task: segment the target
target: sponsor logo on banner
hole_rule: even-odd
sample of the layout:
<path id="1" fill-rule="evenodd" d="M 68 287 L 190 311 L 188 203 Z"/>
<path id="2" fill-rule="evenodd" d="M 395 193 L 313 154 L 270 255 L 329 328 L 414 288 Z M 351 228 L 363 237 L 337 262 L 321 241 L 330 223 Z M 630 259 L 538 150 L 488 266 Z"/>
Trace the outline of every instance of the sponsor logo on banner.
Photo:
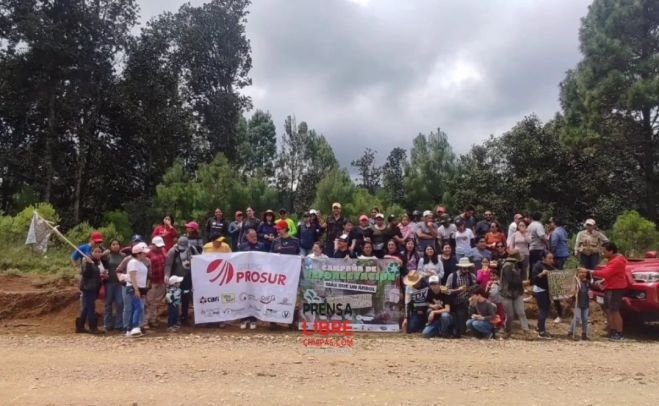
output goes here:
<path id="1" fill-rule="evenodd" d="M 281 301 L 277 303 L 278 305 L 287 306 L 294 306 L 295 304 L 290 302 L 288 298 L 286 297 L 284 297 Z"/>
<path id="2" fill-rule="evenodd" d="M 276 299 L 274 295 L 269 295 L 271 296 L 262 296 L 259 301 L 263 304 L 268 304 L 272 303 Z"/>
<path id="3" fill-rule="evenodd" d="M 232 281 L 234 274 L 234 267 L 228 260 L 217 259 L 210 262 L 207 268 L 207 273 L 210 277 L 209 281 L 212 283 L 218 282 L 216 283 L 221 286 L 229 283 Z"/>
<path id="4" fill-rule="evenodd" d="M 235 266 L 229 261 L 221 259 L 217 259 L 210 262 L 206 270 L 210 283 L 217 283 L 220 287 L 234 282 L 238 284 L 243 283 L 257 283 L 275 285 L 286 285 L 287 276 L 281 273 L 261 272 L 262 266 L 254 264 L 244 264 L 240 266 Z"/>
<path id="5" fill-rule="evenodd" d="M 227 304 L 234 303 L 235 301 L 235 294 L 231 294 L 224 294 L 221 296 L 221 300 L 223 304 Z"/>
<path id="6" fill-rule="evenodd" d="M 287 318 L 289 317 L 290 313 L 288 310 L 285 310 L 281 312 L 282 316 L 282 318 L 286 319 Z"/>
<path id="7" fill-rule="evenodd" d="M 219 296 L 211 297 L 206 297 L 203 296 L 199 299 L 199 303 L 202 304 L 213 303 L 221 301 Z"/>

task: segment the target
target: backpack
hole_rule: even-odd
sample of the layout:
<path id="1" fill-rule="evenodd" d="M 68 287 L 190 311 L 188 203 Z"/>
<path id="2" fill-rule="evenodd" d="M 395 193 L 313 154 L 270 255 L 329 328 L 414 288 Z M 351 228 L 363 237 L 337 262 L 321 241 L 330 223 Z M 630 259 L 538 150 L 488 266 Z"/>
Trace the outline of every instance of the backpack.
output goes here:
<path id="1" fill-rule="evenodd" d="M 509 291 L 518 293 L 521 295 L 523 292 L 523 283 L 522 279 L 521 274 L 514 264 L 511 264 L 512 272 L 508 272 L 506 277 L 508 278 L 508 285 Z"/>

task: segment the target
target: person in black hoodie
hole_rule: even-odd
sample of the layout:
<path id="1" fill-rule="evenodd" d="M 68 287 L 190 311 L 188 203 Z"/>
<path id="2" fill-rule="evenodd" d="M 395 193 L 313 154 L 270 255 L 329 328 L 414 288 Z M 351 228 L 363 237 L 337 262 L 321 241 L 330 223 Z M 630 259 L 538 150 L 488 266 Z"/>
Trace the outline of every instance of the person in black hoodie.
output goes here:
<path id="1" fill-rule="evenodd" d="M 79 287 L 82 293 L 82 305 L 79 317 L 76 320 L 76 333 L 82 333 L 89 332 L 93 334 L 98 334 L 97 322 L 97 318 L 95 310 L 95 304 L 101 285 L 101 273 L 107 274 L 107 266 L 103 265 L 102 259 L 103 250 L 99 245 L 92 249 L 91 259 L 85 257 L 84 262 L 84 266 Z M 85 330 L 85 321 L 86 321 L 90 330 Z"/>
<path id="2" fill-rule="evenodd" d="M 533 291 L 536 299 L 539 312 L 537 328 L 538 328 L 539 338 L 548 338 L 550 337 L 546 330 L 545 324 L 550 308 L 550 295 L 548 283 L 548 274 L 557 269 L 554 265 L 554 255 L 550 252 L 545 252 L 542 261 L 536 263 L 533 267 L 532 272 Z"/>

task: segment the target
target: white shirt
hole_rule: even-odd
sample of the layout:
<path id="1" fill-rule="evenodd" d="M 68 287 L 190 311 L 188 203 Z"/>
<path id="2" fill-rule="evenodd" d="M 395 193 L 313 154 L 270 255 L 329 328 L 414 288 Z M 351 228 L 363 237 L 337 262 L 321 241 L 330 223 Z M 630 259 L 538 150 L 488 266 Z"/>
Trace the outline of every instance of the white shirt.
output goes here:
<path id="1" fill-rule="evenodd" d="M 453 224 L 449 224 L 448 227 L 441 225 L 438 228 L 438 236 L 439 236 L 444 240 L 448 240 L 452 238 L 455 238 L 455 234 L 457 233 L 457 227 Z"/>
<path id="2" fill-rule="evenodd" d="M 323 254 L 322 254 L 318 256 L 313 253 L 310 254 L 306 256 L 309 258 L 316 259 L 327 259 L 328 257 L 327 255 Z"/>
<path id="3" fill-rule="evenodd" d="M 508 248 L 513 248 L 513 236 L 517 230 L 517 223 L 513 221 L 509 226 L 508 229 L 507 240 L 507 244 Z"/>
<path id="4" fill-rule="evenodd" d="M 425 265 L 423 258 L 420 258 L 417 267 L 417 271 L 423 272 L 426 276 L 433 275 L 437 275 L 441 279 L 444 274 L 443 264 L 440 258 L 436 264 L 431 261 Z"/>
<path id="5" fill-rule="evenodd" d="M 468 255 L 471 250 L 471 240 L 475 238 L 473 233 L 471 229 L 467 228 L 463 231 L 456 231 L 455 235 L 456 245 L 456 254 Z"/>
<path id="6" fill-rule="evenodd" d="M 145 264 L 139 260 L 134 258 L 128 262 L 127 267 L 127 272 L 130 276 L 131 272 L 136 272 L 137 287 L 143 289 L 147 287 L 147 278 L 148 270 Z M 130 278 L 128 281 L 128 285 L 131 285 Z"/>

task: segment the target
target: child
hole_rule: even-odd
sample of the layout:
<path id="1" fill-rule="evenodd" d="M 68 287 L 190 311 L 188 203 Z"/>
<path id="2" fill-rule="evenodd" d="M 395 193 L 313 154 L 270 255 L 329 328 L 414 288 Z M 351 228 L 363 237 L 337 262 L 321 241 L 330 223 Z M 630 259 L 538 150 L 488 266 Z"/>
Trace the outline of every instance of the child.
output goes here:
<path id="1" fill-rule="evenodd" d="M 491 279 L 491 274 L 489 264 L 490 266 L 490 260 L 487 258 L 483 258 L 481 262 L 482 266 L 477 272 L 477 281 L 480 286 L 484 289 L 486 289 L 488 283 Z M 496 265 L 496 262 L 493 263 Z"/>
<path id="2" fill-rule="evenodd" d="M 179 324 L 178 318 L 180 311 L 182 291 L 179 284 L 183 281 L 183 277 L 177 276 L 171 276 L 169 279 L 169 285 L 166 296 L 166 300 L 168 304 L 168 331 L 176 331 L 180 327 Z"/>
<path id="3" fill-rule="evenodd" d="M 592 282 L 589 272 L 579 272 L 575 279 L 576 290 L 575 297 L 575 305 L 573 318 L 570 329 L 568 333 L 568 337 L 576 338 L 577 324 L 580 318 L 582 326 L 582 340 L 589 340 L 588 334 L 589 302 L 589 292 Z"/>

